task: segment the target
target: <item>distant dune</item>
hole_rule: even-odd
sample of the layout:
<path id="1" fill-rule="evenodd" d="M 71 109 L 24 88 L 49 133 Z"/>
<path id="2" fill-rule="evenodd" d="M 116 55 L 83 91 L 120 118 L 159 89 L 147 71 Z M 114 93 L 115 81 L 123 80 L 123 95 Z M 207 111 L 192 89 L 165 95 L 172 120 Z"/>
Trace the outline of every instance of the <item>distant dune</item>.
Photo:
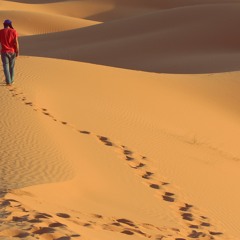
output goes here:
<path id="1" fill-rule="evenodd" d="M 69 59 L 70 60 L 82 61 L 104 65 L 125 68 L 163 73 L 208 73 L 230 71 L 235 71 L 239 69 L 240 51 L 239 43 L 240 39 L 240 34 L 236 31 L 236 27 L 240 22 L 240 5 L 237 3 L 214 5 L 213 4 L 175 8 L 168 10 L 161 10 L 142 15 L 119 20 L 106 22 L 102 24 L 86 28 L 76 29 L 71 31 L 39 36 L 33 36 L 25 37 L 21 39 L 23 54 L 34 56 L 38 56 Z"/>

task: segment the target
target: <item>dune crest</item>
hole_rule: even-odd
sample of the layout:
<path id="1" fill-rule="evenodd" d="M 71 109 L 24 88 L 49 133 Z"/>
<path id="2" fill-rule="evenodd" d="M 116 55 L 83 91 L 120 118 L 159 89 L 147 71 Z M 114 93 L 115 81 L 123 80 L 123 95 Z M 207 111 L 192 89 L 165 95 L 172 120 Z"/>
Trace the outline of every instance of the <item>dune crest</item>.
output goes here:
<path id="1" fill-rule="evenodd" d="M 102 24 L 65 32 L 36 36 L 25 37 L 21 39 L 24 54 L 35 56 L 49 57 L 81 61 L 110 66 L 140 70 L 163 73 L 210 73 L 234 71 L 239 70 L 239 43 L 240 36 L 234 26 L 240 22 L 239 12 L 240 10 L 240 5 L 236 3 L 230 3 L 216 5 L 212 4 L 204 5 L 175 8 L 126 18 L 115 21 L 106 22 Z M 56 39 L 54 47 L 50 44 Z M 67 47 L 61 48 L 63 44 Z"/>

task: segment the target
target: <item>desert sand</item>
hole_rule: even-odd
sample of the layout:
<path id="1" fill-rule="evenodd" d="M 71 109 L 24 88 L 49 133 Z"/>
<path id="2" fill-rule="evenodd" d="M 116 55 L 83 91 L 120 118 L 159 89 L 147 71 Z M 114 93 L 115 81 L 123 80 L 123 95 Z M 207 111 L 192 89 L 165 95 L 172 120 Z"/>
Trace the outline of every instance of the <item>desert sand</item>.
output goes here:
<path id="1" fill-rule="evenodd" d="M 0 239 L 33 239 L 134 240 L 146 239 L 163 240 L 213 239 L 220 240 L 240 240 L 240 191 L 240 122 L 240 43 L 238 27 L 240 22 L 240 0 L 173 0 L 121 0 L 53 0 L 10 0 L 0 2 L 0 14 L 2 21 L 7 18 L 11 19 L 19 34 L 20 54 L 16 62 L 15 84 L 9 88 L 5 85 L 3 72 L 1 72 L 0 99 L 0 140 Z"/>

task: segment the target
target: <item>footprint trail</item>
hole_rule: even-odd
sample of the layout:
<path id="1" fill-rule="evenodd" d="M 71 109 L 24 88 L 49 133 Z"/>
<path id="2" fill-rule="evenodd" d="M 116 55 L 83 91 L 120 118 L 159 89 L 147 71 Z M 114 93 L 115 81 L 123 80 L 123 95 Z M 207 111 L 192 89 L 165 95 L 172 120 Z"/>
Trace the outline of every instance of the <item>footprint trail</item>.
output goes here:
<path id="1" fill-rule="evenodd" d="M 170 230 L 171 239 L 179 240 L 196 239 L 225 239 L 223 232 L 217 231 L 209 219 L 201 214 L 201 213 L 196 207 L 191 204 L 179 199 L 177 192 L 171 184 L 153 171 L 149 167 L 151 160 L 144 156 L 132 150 L 126 146 L 118 144 L 106 136 L 99 135 L 83 129 L 79 129 L 66 121 L 55 118 L 54 115 L 49 112 L 47 108 L 41 107 L 28 100 L 22 91 L 15 87 L 8 88 L 13 98 L 14 97 L 22 101 L 25 105 L 30 107 L 35 111 L 41 112 L 42 114 L 56 122 L 77 131 L 78 133 L 93 137 L 100 143 L 113 149 L 124 162 L 131 168 L 134 173 L 140 177 L 143 183 L 153 190 L 153 194 L 160 199 L 159 200 L 167 203 L 171 209 L 174 209 L 174 213 L 177 213 L 177 216 L 182 223 L 184 229 L 186 230 L 184 235 L 178 228 L 176 231 Z M 121 219 L 116 219 L 111 222 L 106 223 L 106 219 L 104 222 L 102 216 L 98 218 L 95 218 L 87 223 L 83 223 L 85 227 L 93 227 L 100 224 L 102 228 L 107 230 L 120 232 L 123 234 L 131 235 L 138 234 L 146 238 L 161 239 L 168 239 L 168 236 L 159 235 L 158 238 L 156 234 L 152 235 L 139 230 L 131 220 Z M 38 231 L 32 234 L 38 234 L 49 231 L 55 227 L 46 228 Z M 51 222 L 52 226 L 64 227 L 61 223 L 57 223 Z M 149 228 L 160 229 L 156 227 L 152 226 Z M 64 216 L 57 216 L 64 219 Z"/>

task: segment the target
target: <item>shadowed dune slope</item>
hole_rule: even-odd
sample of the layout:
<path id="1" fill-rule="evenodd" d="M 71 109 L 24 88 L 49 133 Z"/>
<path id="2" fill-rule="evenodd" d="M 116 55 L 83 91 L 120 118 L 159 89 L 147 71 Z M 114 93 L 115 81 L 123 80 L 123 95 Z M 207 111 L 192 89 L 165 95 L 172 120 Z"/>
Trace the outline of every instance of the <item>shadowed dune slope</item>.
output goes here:
<path id="1" fill-rule="evenodd" d="M 239 69 L 240 53 L 240 33 L 235 29 L 240 23 L 240 4 L 226 4 L 224 5 L 213 5 L 195 6 L 166 10 L 131 18 L 127 18 L 123 20 L 114 21 L 91 27 L 64 32 L 37 36 L 25 37 L 21 38 L 22 50 L 22 54 L 27 55 L 68 59 L 88 62 L 111 66 L 157 72 L 180 73 L 192 73 L 221 72 L 235 70 Z"/>

